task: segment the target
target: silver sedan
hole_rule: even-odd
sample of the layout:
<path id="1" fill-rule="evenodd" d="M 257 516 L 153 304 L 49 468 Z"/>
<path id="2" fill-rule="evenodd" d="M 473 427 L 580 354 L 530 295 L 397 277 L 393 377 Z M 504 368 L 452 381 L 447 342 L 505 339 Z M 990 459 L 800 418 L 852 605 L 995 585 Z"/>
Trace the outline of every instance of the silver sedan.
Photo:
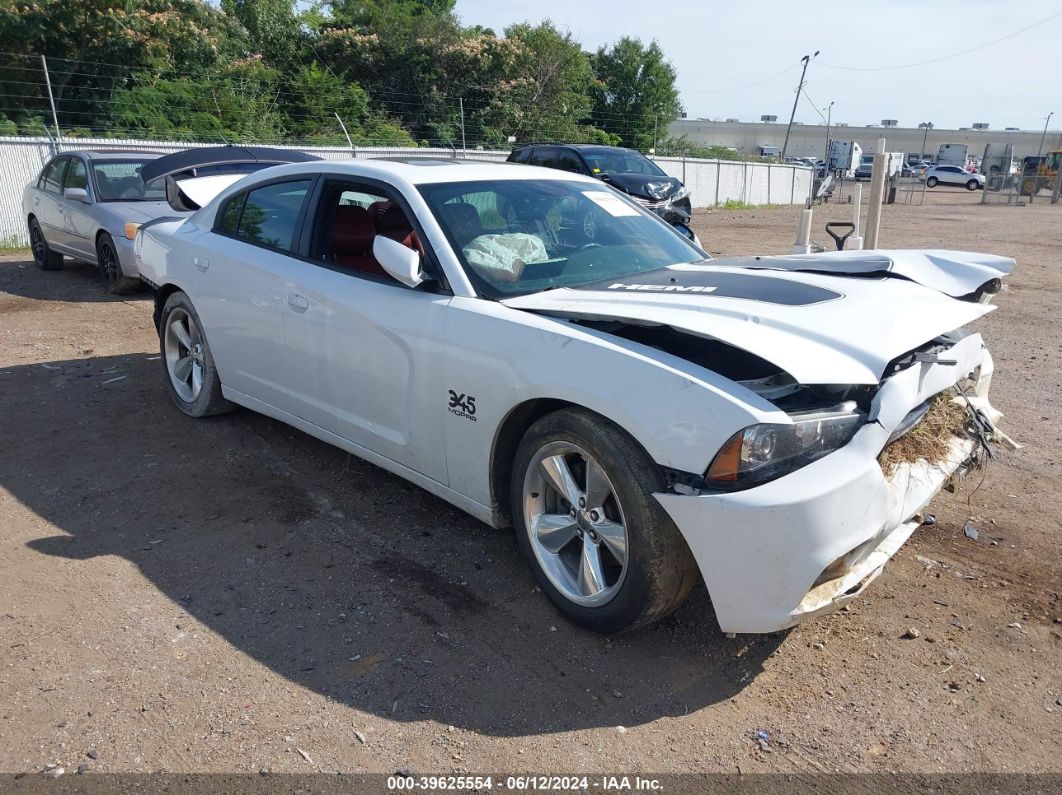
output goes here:
<path id="1" fill-rule="evenodd" d="M 26 187 L 23 196 L 23 211 L 27 221 L 34 260 L 44 271 L 62 268 L 64 256 L 96 264 L 107 291 L 116 294 L 128 294 L 141 286 L 133 253 L 133 239 L 140 224 L 160 217 L 183 215 L 174 211 L 166 201 L 164 179 L 145 183 L 140 176 L 141 167 L 159 155 L 139 152 L 72 151 L 56 155 L 44 166 L 37 180 Z"/>

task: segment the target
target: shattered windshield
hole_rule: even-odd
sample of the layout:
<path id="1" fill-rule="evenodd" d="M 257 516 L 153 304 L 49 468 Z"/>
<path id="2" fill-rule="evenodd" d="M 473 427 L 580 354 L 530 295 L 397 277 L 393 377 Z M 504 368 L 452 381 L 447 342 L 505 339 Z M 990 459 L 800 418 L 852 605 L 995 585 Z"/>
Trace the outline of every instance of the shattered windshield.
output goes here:
<path id="1" fill-rule="evenodd" d="M 679 263 L 691 263 L 705 259 L 705 254 L 664 223 L 604 185 L 562 180 L 500 180 L 423 185 L 419 188 L 478 292 L 491 298 L 505 298 L 557 287 L 572 287 L 606 279 L 628 276 Z"/>

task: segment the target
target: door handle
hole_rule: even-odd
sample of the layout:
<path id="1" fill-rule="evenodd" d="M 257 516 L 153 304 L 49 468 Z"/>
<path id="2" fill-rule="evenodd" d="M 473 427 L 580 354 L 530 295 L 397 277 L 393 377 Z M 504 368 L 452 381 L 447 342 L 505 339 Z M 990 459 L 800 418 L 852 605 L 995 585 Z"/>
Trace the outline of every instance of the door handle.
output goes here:
<path id="1" fill-rule="evenodd" d="M 305 312 L 308 308 L 309 303 L 307 298 L 298 294 L 290 293 L 287 298 L 289 306 L 295 311 L 300 313 Z"/>

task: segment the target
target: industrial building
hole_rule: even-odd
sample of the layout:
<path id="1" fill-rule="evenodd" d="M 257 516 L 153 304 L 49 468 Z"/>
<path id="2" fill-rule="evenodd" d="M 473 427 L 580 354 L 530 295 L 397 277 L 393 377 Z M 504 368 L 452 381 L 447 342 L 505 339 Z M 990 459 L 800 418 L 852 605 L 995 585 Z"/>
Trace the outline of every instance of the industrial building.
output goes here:
<path id="1" fill-rule="evenodd" d="M 882 124 L 857 127 L 835 122 L 830 129 L 830 137 L 839 140 L 854 140 L 867 152 L 873 152 L 879 138 L 886 138 L 886 150 L 913 154 L 925 152 L 932 159 L 942 143 L 969 144 L 971 155 L 981 156 L 987 143 L 1013 144 L 1015 157 L 1035 155 L 1040 147 L 1043 130 L 992 129 L 983 123 L 960 129 L 901 127 L 893 120 L 883 120 Z M 744 122 L 733 119 L 722 121 L 703 119 L 678 119 L 669 126 L 668 135 L 678 138 L 684 136 L 694 145 L 730 147 L 746 155 L 777 155 L 783 147 L 787 125 L 773 116 L 765 116 L 761 122 Z M 823 124 L 814 125 L 795 123 L 790 135 L 786 156 L 824 158 L 828 128 Z M 1062 149 L 1062 131 L 1048 130 L 1043 139 L 1043 152 Z"/>

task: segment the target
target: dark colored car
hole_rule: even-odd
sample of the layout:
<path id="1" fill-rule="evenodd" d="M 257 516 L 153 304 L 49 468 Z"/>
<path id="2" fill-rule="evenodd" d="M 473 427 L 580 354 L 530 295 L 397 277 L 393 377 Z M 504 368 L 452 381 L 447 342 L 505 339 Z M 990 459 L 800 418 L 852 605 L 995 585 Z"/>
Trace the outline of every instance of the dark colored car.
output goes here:
<path id="1" fill-rule="evenodd" d="M 681 181 L 664 173 L 657 165 L 637 151 L 625 148 L 589 144 L 534 143 L 516 147 L 507 159 L 511 162 L 558 169 L 596 177 L 628 196 L 669 223 L 685 236 L 700 245 L 690 226 L 692 209 L 688 193 Z"/>

